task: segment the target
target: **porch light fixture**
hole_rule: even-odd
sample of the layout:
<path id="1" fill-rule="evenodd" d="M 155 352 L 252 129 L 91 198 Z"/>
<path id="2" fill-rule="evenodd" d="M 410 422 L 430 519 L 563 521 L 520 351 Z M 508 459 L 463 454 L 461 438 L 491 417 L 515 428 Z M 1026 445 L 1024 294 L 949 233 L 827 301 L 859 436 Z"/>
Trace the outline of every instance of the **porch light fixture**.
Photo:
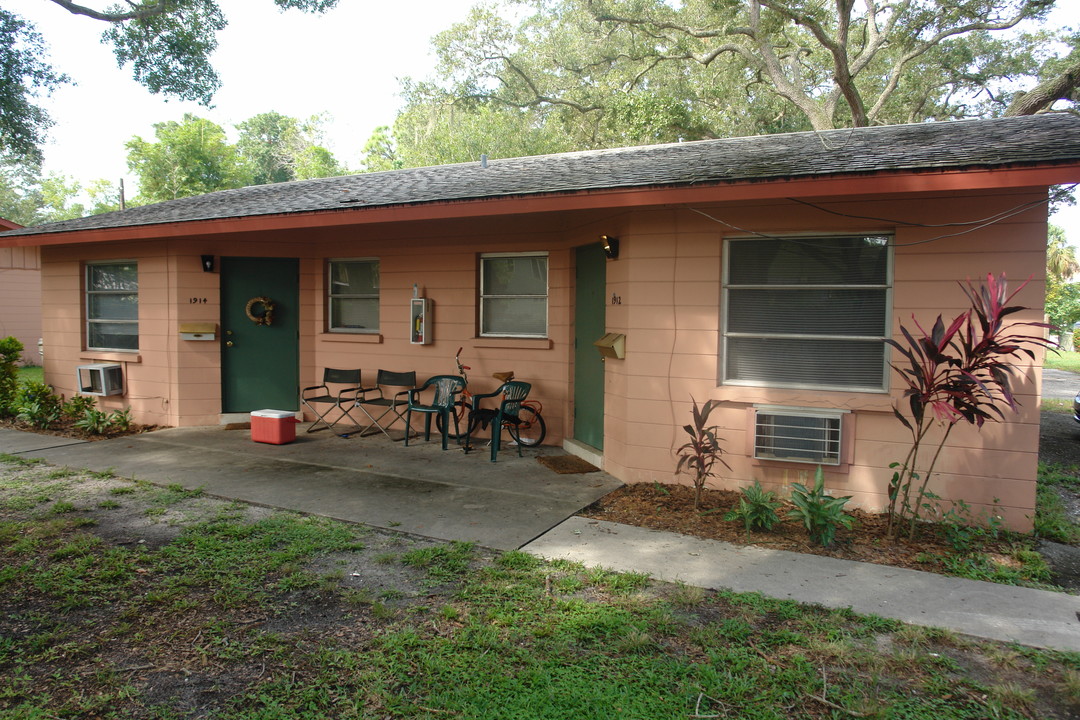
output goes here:
<path id="1" fill-rule="evenodd" d="M 210 254 L 201 255 L 201 260 L 202 270 L 209 273 L 214 271 L 215 260 L 215 256 Z"/>
<path id="2" fill-rule="evenodd" d="M 607 259 L 612 260 L 617 259 L 619 254 L 619 240 L 618 238 L 605 235 L 601 235 L 600 240 L 602 244 L 603 251 Z"/>

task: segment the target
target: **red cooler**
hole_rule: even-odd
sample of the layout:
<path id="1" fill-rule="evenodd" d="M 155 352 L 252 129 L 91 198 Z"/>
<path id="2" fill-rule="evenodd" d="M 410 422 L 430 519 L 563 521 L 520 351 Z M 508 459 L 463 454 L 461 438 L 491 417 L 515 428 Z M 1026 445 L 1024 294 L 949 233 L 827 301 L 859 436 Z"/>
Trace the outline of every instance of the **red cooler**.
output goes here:
<path id="1" fill-rule="evenodd" d="M 292 442 L 296 439 L 296 426 L 300 421 L 296 419 L 294 412 L 268 409 L 251 412 L 251 438 L 255 442 L 280 445 Z"/>

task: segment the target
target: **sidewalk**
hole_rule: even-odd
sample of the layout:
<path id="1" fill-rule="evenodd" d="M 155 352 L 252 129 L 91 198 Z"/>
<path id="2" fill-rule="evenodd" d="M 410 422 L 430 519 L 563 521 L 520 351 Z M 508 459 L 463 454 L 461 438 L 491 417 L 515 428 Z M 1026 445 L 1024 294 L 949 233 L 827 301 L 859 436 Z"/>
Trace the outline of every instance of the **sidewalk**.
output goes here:
<path id="1" fill-rule="evenodd" d="M 982 638 L 1080 653 L 1080 596 L 956 578 L 900 568 L 719 542 L 574 516 L 522 548 L 524 551 L 549 559 L 561 558 L 620 571 L 642 572 L 662 580 L 707 588 L 759 593 L 768 596 L 881 616 L 919 625 L 939 627 Z"/>
<path id="2" fill-rule="evenodd" d="M 114 469 L 118 474 L 161 484 L 176 483 L 221 497 L 330 517 L 450 541 L 473 541 L 494 549 L 520 549 L 549 559 L 562 558 L 617 570 L 647 573 L 657 579 L 714 589 L 728 589 L 877 615 L 916 624 L 941 627 L 982 638 L 1080 652 L 1080 596 L 966 580 L 893 567 L 723 543 L 578 517 L 574 513 L 621 484 L 604 473 L 556 476 L 530 457 L 520 458 L 510 451 L 492 465 L 484 453 L 442 452 L 437 443 L 402 446 L 379 437 L 343 439 L 325 434 L 301 436 L 295 443 L 279 446 L 250 443 L 244 431 L 209 428 L 182 428 L 91 443 L 0 429 L 0 452 L 43 458 L 51 463 L 95 470 Z"/>

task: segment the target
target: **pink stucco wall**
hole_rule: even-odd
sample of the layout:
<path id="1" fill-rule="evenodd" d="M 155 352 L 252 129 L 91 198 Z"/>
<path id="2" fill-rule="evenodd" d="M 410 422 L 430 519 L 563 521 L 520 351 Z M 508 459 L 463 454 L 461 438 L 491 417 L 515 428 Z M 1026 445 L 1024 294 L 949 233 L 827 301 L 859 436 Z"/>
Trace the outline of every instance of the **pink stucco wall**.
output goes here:
<path id="1" fill-rule="evenodd" d="M 38 343 L 42 331 L 41 314 L 41 281 L 39 248 L 34 247 L 22 248 L 0 248 L 0 337 L 14 336 L 24 345 L 23 360 L 28 363 L 39 364 Z"/>
<path id="2" fill-rule="evenodd" d="M 1015 281 L 1035 276 L 1019 300 L 1033 308 L 1024 319 L 1041 320 L 1046 224 L 1042 205 L 971 232 L 865 218 L 889 218 L 925 225 L 974 220 L 1045 197 L 1042 190 L 863 198 L 815 198 L 815 202 L 847 217 L 781 200 L 695 207 L 715 220 L 687 208 L 669 207 L 574 215 L 381 224 L 343 228 L 47 247 L 43 251 L 47 382 L 70 395 L 75 365 L 96 360 L 124 363 L 128 395 L 104 400 L 105 407 L 131 405 L 140 421 L 168 425 L 216 424 L 221 420 L 219 343 L 182 342 L 177 333 L 180 322 L 220 320 L 218 274 L 200 272 L 199 255 L 300 258 L 300 385 L 317 384 L 324 367 L 361 367 L 368 382 L 379 368 L 417 371 L 419 377 L 453 372 L 453 352 L 462 345 L 476 390 L 494 389 L 490 373 L 511 369 L 534 384 L 533 395 L 543 401 L 551 444 L 573 434 L 573 249 L 605 233 L 621 237 L 621 257 L 607 263 L 607 294 L 621 300 L 607 307 L 607 330 L 626 334 L 627 358 L 606 362 L 604 468 L 626 482 L 685 482 L 673 474 L 676 448 L 683 443 L 681 426 L 689 421 L 690 397 L 723 401 L 717 414 L 730 466 L 716 485 L 735 488 L 756 480 L 778 489 L 814 473 L 810 465 L 757 462 L 746 454 L 754 404 L 849 409 L 850 462 L 825 476 L 832 490 L 853 496 L 854 506 L 883 508 L 890 463 L 904 458 L 906 433 L 889 409 L 901 394 L 895 382 L 891 393 L 815 392 L 717 385 L 723 243 L 726 236 L 746 236 L 739 228 L 767 234 L 862 232 L 895 234 L 893 311 L 895 331 L 913 315 L 926 324 L 940 312 L 950 318 L 966 308 L 958 282 L 1004 272 Z M 1023 367 L 1020 415 L 977 432 L 961 427 L 953 433 L 933 487 L 940 496 L 968 501 L 976 513 L 995 504 L 1012 527 L 1028 528 L 1033 514 L 1038 431 L 1039 369 Z M 549 255 L 549 338 L 544 340 L 483 339 L 476 336 L 478 256 L 487 251 L 548 251 Z M 98 353 L 84 351 L 81 284 L 84 261 L 138 258 L 140 288 L 140 352 Z M 325 333 L 325 259 L 377 256 L 381 272 L 381 334 L 374 336 Z M 435 303 L 434 343 L 423 347 L 407 343 L 407 307 L 414 283 Z"/>

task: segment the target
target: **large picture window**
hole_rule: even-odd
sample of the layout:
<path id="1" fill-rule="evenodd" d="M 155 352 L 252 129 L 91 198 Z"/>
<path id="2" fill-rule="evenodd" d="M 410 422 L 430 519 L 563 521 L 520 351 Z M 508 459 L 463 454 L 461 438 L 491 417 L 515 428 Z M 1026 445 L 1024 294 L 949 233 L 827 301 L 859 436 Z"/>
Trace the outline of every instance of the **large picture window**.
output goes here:
<path id="1" fill-rule="evenodd" d="M 137 263 L 129 261 L 122 262 L 95 263 L 86 265 L 86 336 L 88 349 L 130 351 L 138 350 L 138 276 Z"/>
<path id="2" fill-rule="evenodd" d="M 379 332 L 379 312 L 380 308 L 379 289 L 379 261 L 375 259 L 343 259 L 330 261 L 328 265 L 328 327 L 331 332 L 374 333 Z"/>
<path id="3" fill-rule="evenodd" d="M 890 238 L 886 236 L 809 237 L 730 239 L 726 247 L 725 267 L 722 383 L 748 385 L 881 392 L 887 390 L 887 353 L 884 341 L 890 328 L 891 298 Z"/>
<path id="4" fill-rule="evenodd" d="M 548 258 L 546 253 L 526 253 L 522 254 L 490 254 L 481 256 L 480 323 L 482 336 L 527 337 L 547 337 L 548 325 Z"/>

